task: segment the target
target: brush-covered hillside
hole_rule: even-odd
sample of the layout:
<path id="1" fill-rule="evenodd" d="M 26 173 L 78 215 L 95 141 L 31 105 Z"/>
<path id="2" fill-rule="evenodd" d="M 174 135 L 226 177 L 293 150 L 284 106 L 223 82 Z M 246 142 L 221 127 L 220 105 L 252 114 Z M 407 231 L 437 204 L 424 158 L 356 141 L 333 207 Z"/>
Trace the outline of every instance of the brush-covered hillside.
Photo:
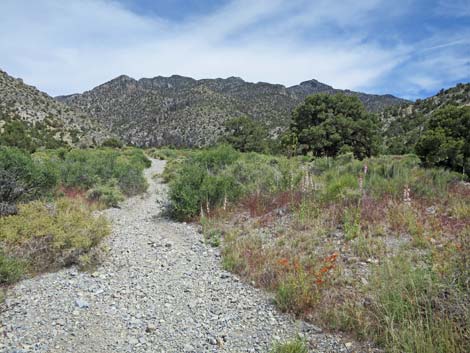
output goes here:
<path id="1" fill-rule="evenodd" d="M 400 154 L 414 152 L 414 147 L 419 138 L 425 130 L 426 125 L 433 113 L 446 106 L 450 105 L 459 107 L 470 106 L 470 83 L 460 84 L 446 90 L 442 89 L 438 94 L 425 99 L 418 99 L 415 103 L 386 108 L 382 116 L 384 124 L 384 131 L 386 143 L 390 152 Z"/>
<path id="2" fill-rule="evenodd" d="M 47 147 L 51 148 L 68 145 L 76 145 L 89 146 L 94 145 L 104 140 L 108 134 L 104 132 L 100 125 L 88 115 L 55 100 L 45 93 L 40 91 L 34 87 L 26 84 L 20 79 L 15 78 L 0 70 L 0 144 L 16 146 L 32 150 L 38 147 Z"/>
<path id="3" fill-rule="evenodd" d="M 380 111 L 387 107 L 408 102 L 390 95 L 372 95 L 356 92 L 339 90 L 315 80 L 307 81 L 292 87 L 261 82 L 251 83 L 236 77 L 224 79 L 208 79 L 196 80 L 192 78 L 179 76 L 146 78 L 138 80 L 123 75 L 82 94 L 58 97 L 57 99 L 74 108 L 78 108 L 97 118 L 99 122 L 121 137 L 124 141 L 140 146 L 161 146 L 165 145 L 184 146 L 203 146 L 212 144 L 222 135 L 224 123 L 229 119 L 246 116 L 267 125 L 272 135 L 276 135 L 289 126 L 292 110 L 304 100 L 306 96 L 317 93 L 336 94 L 340 93 L 356 96 L 363 102 L 369 111 Z"/>

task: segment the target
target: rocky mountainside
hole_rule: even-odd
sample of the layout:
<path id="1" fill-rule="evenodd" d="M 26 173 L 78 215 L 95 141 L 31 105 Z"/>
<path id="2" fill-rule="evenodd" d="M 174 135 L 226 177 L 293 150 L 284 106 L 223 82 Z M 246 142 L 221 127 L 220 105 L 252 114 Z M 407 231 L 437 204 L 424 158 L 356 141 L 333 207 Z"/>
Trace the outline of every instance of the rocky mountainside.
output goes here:
<path id="1" fill-rule="evenodd" d="M 19 139 L 28 141 L 28 145 L 23 147 L 43 146 L 50 147 L 69 144 L 74 145 L 93 145 L 101 141 L 108 136 L 100 125 L 85 113 L 79 111 L 56 100 L 32 86 L 25 84 L 21 79 L 17 79 L 0 70 L 0 144 L 7 144 Z M 16 141 L 24 144 L 26 141 Z"/>
<path id="2" fill-rule="evenodd" d="M 458 106 L 470 106 L 470 83 L 465 84 L 460 84 L 446 90 L 442 90 L 437 94 L 431 97 L 424 99 L 418 99 L 414 104 L 405 104 L 386 108 L 382 115 L 384 126 L 384 133 L 386 144 L 390 152 L 397 154 L 408 153 L 412 152 L 415 145 L 421 134 L 425 129 L 426 123 L 433 112 L 442 107 L 450 104 Z"/>
<path id="3" fill-rule="evenodd" d="M 338 90 L 314 80 L 304 82 L 292 87 L 266 83 L 250 83 L 236 77 L 224 79 L 205 79 L 199 80 L 175 75 L 170 77 L 143 78 L 138 80 L 125 76 L 120 76 L 85 93 L 58 97 L 57 99 L 76 109 L 80 109 L 97 118 L 100 122 L 127 142 L 140 146 L 160 146 L 164 145 L 187 146 L 204 146 L 217 140 L 223 129 L 223 123 L 228 119 L 245 115 L 262 122 L 275 134 L 289 125 L 291 112 L 308 95 L 321 92 L 334 94 L 341 93 L 358 96 L 370 111 L 379 111 L 388 106 L 401 104 L 407 101 L 388 95 L 381 96 L 349 91 Z"/>

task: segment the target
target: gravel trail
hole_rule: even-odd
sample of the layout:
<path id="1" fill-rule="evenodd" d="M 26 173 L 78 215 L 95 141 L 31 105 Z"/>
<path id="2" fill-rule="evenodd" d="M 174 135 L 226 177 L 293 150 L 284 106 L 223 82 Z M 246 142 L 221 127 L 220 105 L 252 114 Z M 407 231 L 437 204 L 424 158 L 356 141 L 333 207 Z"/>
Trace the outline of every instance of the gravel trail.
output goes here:
<path id="1" fill-rule="evenodd" d="M 96 272 L 88 273 L 71 268 L 22 281 L 9 291 L 4 312 L 0 313 L 0 352 L 11 353 L 42 352 L 46 353 L 171 352 L 268 352 L 274 341 L 290 339 L 300 334 L 310 341 L 314 352 L 349 352 L 340 336 L 321 333 L 316 327 L 293 319 L 276 311 L 268 294 L 241 282 L 235 276 L 221 269 L 219 251 L 205 245 L 195 226 L 170 221 L 161 216 L 162 206 L 166 201 L 166 186 L 151 177 L 163 170 L 165 161 L 152 160 L 152 166 L 145 171 L 150 190 L 144 195 L 125 200 L 121 208 L 103 211 L 113 224 L 113 231 L 109 241 L 109 253 Z"/>

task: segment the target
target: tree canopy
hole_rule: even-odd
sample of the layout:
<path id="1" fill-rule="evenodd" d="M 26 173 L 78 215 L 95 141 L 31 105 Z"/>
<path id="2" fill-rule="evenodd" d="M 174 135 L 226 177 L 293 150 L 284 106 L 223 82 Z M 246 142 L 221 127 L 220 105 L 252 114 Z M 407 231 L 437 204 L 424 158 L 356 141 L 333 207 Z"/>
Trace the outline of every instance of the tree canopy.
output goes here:
<path id="1" fill-rule="evenodd" d="M 225 132 L 221 142 L 229 144 L 241 152 L 265 152 L 269 148 L 268 133 L 268 129 L 262 124 L 246 116 L 241 116 L 243 117 L 234 118 L 226 122 L 224 126 Z"/>
<path id="2" fill-rule="evenodd" d="M 360 159 L 371 156 L 377 152 L 378 144 L 378 120 L 376 116 L 366 111 L 362 103 L 357 97 L 342 95 L 315 94 L 306 98 L 304 103 L 294 110 L 289 139 L 297 142 L 299 152 L 303 154 L 312 153 L 316 156 L 335 156 L 341 153 L 353 152 L 356 157 Z"/>
<path id="3" fill-rule="evenodd" d="M 428 122 L 427 129 L 417 142 L 415 149 L 417 154 L 426 166 L 441 166 L 470 175 L 470 107 L 466 106 L 460 107 L 449 105 L 435 111 Z"/>

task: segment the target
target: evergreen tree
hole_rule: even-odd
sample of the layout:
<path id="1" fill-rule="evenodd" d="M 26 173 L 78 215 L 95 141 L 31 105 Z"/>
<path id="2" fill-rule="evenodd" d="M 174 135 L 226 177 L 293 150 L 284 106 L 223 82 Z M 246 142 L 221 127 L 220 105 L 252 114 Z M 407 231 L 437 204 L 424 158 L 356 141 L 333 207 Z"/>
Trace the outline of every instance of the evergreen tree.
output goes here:
<path id="1" fill-rule="evenodd" d="M 427 130 L 418 141 L 415 148 L 416 152 L 426 166 L 440 166 L 449 168 L 453 170 L 465 173 L 470 175 L 470 107 L 460 107 L 449 105 L 434 112 L 427 125 Z"/>
<path id="2" fill-rule="evenodd" d="M 378 149 L 378 121 L 376 116 L 366 111 L 363 105 L 357 97 L 342 95 L 317 94 L 307 97 L 304 103 L 293 112 L 293 121 L 290 128 L 291 134 L 298 143 L 298 151 L 303 154 L 312 153 L 316 156 L 335 156 L 341 153 L 353 152 L 356 157 L 361 159 L 375 154 Z"/>

